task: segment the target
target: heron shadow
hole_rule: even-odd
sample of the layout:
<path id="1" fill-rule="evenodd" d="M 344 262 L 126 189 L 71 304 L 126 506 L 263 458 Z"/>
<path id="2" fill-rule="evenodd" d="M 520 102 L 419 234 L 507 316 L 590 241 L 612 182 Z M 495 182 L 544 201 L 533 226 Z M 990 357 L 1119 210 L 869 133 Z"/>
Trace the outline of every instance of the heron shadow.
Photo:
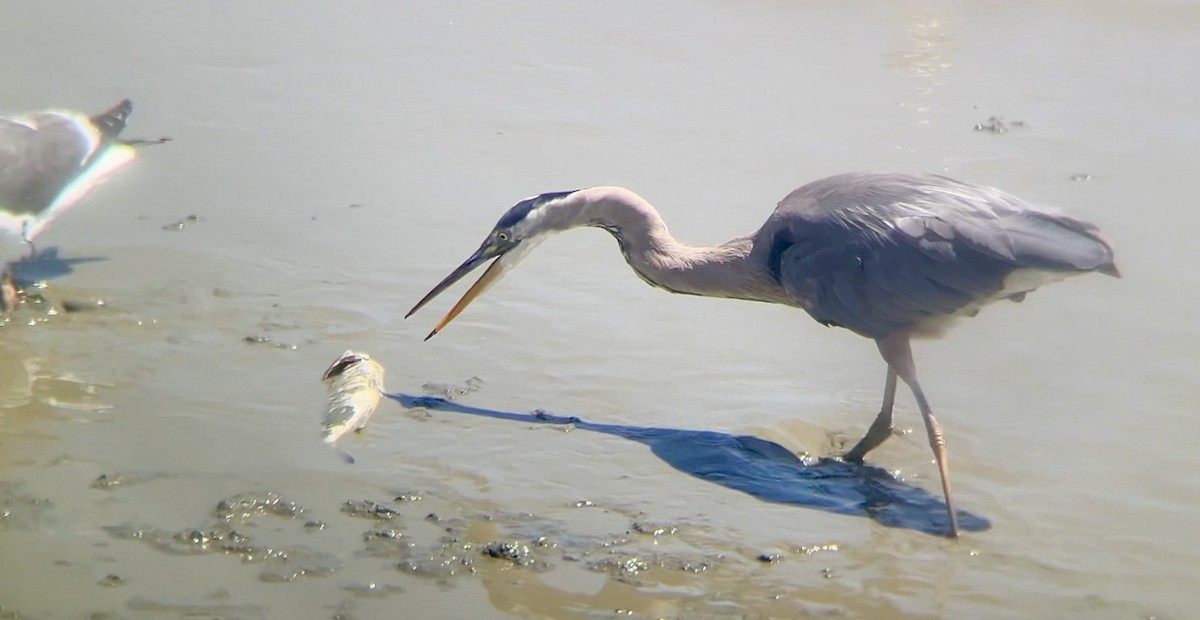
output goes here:
<path id="1" fill-rule="evenodd" d="M 73 273 L 75 265 L 104 261 L 109 259 L 102 257 L 92 257 L 64 258 L 60 256 L 58 247 L 48 247 L 40 250 L 32 256 L 25 257 L 10 264 L 14 278 L 20 285 L 27 285 L 42 281 L 58 279 Z"/>
<path id="2" fill-rule="evenodd" d="M 530 414 L 505 412 L 464 405 L 436 397 L 397 394 L 386 395 L 408 409 L 423 408 L 533 424 L 573 425 L 577 429 L 609 434 L 646 444 L 654 454 L 673 467 L 692 476 L 746 493 L 763 501 L 807 507 L 842 515 L 867 517 L 882 525 L 944 536 L 950 532 L 945 502 L 942 498 L 896 478 L 880 467 L 852 464 L 828 458 L 807 462 L 779 444 L 756 437 L 710 431 L 591 423 L 574 416 L 558 416 L 540 411 Z M 970 531 L 987 530 L 991 524 L 986 518 L 958 510 L 959 529 Z"/>

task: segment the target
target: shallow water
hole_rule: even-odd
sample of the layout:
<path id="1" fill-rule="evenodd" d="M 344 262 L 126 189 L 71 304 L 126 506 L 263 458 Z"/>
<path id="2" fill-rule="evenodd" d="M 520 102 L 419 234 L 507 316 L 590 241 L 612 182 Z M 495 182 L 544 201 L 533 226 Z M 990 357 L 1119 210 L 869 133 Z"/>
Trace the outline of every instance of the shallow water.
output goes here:
<path id="1" fill-rule="evenodd" d="M 1194 616 L 1200 457 L 1195 452 L 1200 295 L 1190 240 L 1200 221 L 1193 184 L 1200 90 L 1187 67 L 1200 53 L 1200 4 L 1179 2 L 749 3 L 680 0 L 654 3 L 230 3 L 107 2 L 102 12 L 67 2 L 10 3 L 0 26 L 6 110 L 60 105 L 96 111 L 128 95 L 137 105 L 127 135 L 176 139 L 151 149 L 42 238 L 59 256 L 38 265 L 49 301 L 104 306 L 69 314 L 28 303 L 0 331 L 0 609 L 19 618 L 298 617 L 715 617 L 1184 618 Z M 757 228 L 781 196 L 808 180 L 854 168 L 931 171 L 997 187 L 1098 223 L 1113 240 L 1125 278 L 1079 277 L 996 308 L 916 351 L 924 384 L 946 432 L 959 507 L 991 524 L 956 543 L 920 531 L 921 514 L 895 528 L 855 512 L 780 501 L 780 497 L 849 498 L 854 484 L 807 487 L 780 451 L 727 438 L 756 436 L 817 462 L 861 435 L 877 410 L 884 369 L 871 343 L 782 307 L 666 295 L 633 278 L 606 234 L 586 230 L 556 237 L 434 340 L 420 342 L 451 300 L 402 320 L 414 302 L 472 251 L 506 207 L 532 193 L 611 183 L 633 188 L 656 204 L 681 240 L 713 244 Z M 321 444 L 322 371 L 346 348 L 368 352 L 386 367 L 390 392 L 366 431 L 343 442 L 353 466 Z M 888 489 L 937 498 L 938 481 L 912 400 L 901 396 L 897 422 L 912 431 L 872 453 L 870 463 L 900 476 Z M 702 442 L 652 446 L 611 427 L 709 432 L 716 458 L 745 459 L 767 473 L 729 484 L 738 467 L 686 460 Z M 239 497 L 258 507 L 232 516 L 217 507 Z M 526 415 L 539 409 L 585 423 L 551 423 Z M 997 116 L 1006 133 L 974 130 Z"/>

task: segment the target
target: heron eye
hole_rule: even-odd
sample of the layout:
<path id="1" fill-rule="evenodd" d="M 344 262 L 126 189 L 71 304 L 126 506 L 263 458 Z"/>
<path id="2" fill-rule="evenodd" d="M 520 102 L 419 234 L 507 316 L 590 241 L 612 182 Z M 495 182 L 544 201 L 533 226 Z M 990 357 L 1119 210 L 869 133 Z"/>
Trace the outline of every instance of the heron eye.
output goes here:
<path id="1" fill-rule="evenodd" d="M 501 232 L 497 233 L 497 240 L 505 242 L 509 240 L 510 236 L 507 232 Z"/>

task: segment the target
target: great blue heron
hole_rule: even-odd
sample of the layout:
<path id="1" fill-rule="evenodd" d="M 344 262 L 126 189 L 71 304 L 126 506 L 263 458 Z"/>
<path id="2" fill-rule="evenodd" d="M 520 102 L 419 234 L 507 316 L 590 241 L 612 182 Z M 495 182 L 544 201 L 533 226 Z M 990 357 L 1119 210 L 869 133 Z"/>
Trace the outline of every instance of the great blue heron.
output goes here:
<path id="1" fill-rule="evenodd" d="M 0 118 L 0 272 L 0 312 L 9 309 L 15 301 L 15 289 L 8 263 L 21 255 L 25 245 L 33 255 L 33 241 L 53 221 L 105 179 L 135 159 L 134 145 L 161 142 L 168 139 L 124 141 L 118 138 L 132 111 L 131 101 L 123 100 L 107 111 L 91 116 L 63 110 L 47 110 Z"/>
<path id="2" fill-rule="evenodd" d="M 759 231 L 714 247 L 686 246 L 671 236 L 658 212 L 645 200 L 625 188 L 605 187 L 542 194 L 521 201 L 506 212 L 476 252 L 415 305 L 406 318 L 488 259 L 496 259 L 425 339 L 439 332 L 547 234 L 583 226 L 604 228 L 615 237 L 626 260 L 643 281 L 670 292 L 776 303 L 801 308 L 823 325 L 844 328 L 874 340 L 888 367 L 881 410 L 863 438 L 842 458 L 856 463 L 891 435 L 897 377 L 908 385 L 920 409 L 941 477 L 952 537 L 959 535 L 943 436 L 918 380 L 910 346 L 912 337 L 939 336 L 958 318 L 974 316 L 983 305 L 1003 299 L 1020 301 L 1039 285 L 1092 270 L 1119 277 L 1112 248 L 1093 224 L 1041 209 L 994 189 L 975 186 L 941 176 L 851 172 L 808 183 L 785 197 Z"/>

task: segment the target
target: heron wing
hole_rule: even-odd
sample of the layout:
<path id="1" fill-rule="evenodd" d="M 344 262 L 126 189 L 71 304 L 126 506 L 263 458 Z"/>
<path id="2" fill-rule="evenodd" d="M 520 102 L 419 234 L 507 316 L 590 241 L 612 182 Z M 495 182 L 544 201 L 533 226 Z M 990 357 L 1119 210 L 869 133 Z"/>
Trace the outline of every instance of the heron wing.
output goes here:
<path id="1" fill-rule="evenodd" d="M 873 339 L 935 319 L 976 312 L 980 305 L 1008 296 L 1018 296 L 1036 285 L 1018 285 L 1007 278 L 1019 269 L 1059 275 L 1098 270 L 1116 275 L 1111 248 L 1091 224 L 1033 207 L 1007 194 L 931 175 L 853 174 L 827 178 L 796 190 L 783 201 L 764 229 L 771 247 L 770 271 L 790 294 L 802 300 L 812 316 L 825 324 L 842 326 Z"/>

